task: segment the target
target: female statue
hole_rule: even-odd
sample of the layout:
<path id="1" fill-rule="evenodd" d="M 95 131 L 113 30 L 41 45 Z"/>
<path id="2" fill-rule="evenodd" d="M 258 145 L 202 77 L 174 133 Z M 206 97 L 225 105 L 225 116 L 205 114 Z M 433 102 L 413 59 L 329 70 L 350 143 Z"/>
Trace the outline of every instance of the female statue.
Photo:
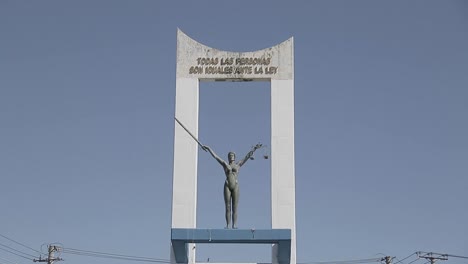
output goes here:
<path id="1" fill-rule="evenodd" d="M 232 228 L 237 230 L 237 209 L 239 198 L 239 193 L 238 174 L 241 166 L 243 166 L 249 159 L 253 159 L 253 154 L 257 149 L 261 147 L 261 144 L 256 144 L 241 161 L 237 162 L 235 160 L 236 157 L 234 152 L 228 152 L 228 162 L 225 161 L 218 156 L 209 146 L 203 145 L 202 149 L 209 152 L 213 157 L 215 159 L 220 163 L 224 170 L 226 178 L 224 185 L 225 216 L 226 220 L 226 229 L 230 228 L 231 220 L 232 215 Z"/>

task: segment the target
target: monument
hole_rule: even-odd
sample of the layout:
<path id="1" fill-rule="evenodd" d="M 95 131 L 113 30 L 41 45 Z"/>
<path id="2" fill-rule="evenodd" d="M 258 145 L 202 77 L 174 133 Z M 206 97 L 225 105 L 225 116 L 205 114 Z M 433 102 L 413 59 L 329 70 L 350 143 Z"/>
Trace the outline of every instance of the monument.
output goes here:
<path id="1" fill-rule="evenodd" d="M 177 35 L 177 54 L 174 153 L 171 240 L 171 263 L 195 263 L 195 243 L 221 243 L 272 244 L 272 263 L 296 264 L 295 196 L 294 117 L 294 66 L 293 39 L 291 38 L 273 47 L 251 52 L 233 52 L 217 50 L 197 42 L 178 30 Z M 198 141 L 199 81 L 265 81 L 271 83 L 271 219 L 271 229 L 254 230 L 250 229 L 236 229 L 236 221 L 235 180 L 237 173 L 226 169 L 233 162 L 236 156 L 228 155 L 228 163 L 215 154 L 212 149 L 199 143 Z M 227 228 L 200 229 L 196 227 L 197 192 L 197 165 L 199 149 L 207 151 L 222 165 L 225 171 L 227 188 L 229 192 L 225 194 Z M 250 153 L 235 166 L 242 166 L 249 158 Z M 229 229 L 231 222 L 231 216 L 233 229 Z"/>

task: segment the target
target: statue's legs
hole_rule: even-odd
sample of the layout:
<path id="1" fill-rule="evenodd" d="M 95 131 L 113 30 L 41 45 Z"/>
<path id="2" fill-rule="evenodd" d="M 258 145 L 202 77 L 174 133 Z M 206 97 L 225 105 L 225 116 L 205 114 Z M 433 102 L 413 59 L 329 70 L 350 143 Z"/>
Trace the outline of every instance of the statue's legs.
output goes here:
<path id="1" fill-rule="evenodd" d="M 226 183 L 224 186 L 224 193 L 225 209 L 226 229 L 228 229 L 230 228 L 231 218 L 231 192 L 228 187 Z"/>
<path id="2" fill-rule="evenodd" d="M 240 193 L 239 192 L 239 187 L 237 183 L 234 189 L 231 193 L 232 199 L 232 210 L 233 226 L 231 226 L 235 229 L 237 229 L 237 209 L 239 198 Z"/>

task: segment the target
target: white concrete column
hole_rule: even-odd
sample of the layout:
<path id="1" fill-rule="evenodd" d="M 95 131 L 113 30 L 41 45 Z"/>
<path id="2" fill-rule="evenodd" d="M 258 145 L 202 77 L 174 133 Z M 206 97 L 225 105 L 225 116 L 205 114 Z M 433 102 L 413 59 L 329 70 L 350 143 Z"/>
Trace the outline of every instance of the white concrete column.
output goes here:
<path id="1" fill-rule="evenodd" d="M 271 80 L 271 174 L 271 191 L 272 213 L 272 228 L 286 228 L 291 229 L 291 263 L 296 264 L 296 243 L 295 220 L 295 178 L 294 133 L 294 80 Z"/>
<path id="2" fill-rule="evenodd" d="M 194 139 L 174 120 L 175 129 L 174 146 L 173 188 L 172 207 L 172 228 L 196 228 L 197 185 L 197 179 L 198 145 Z M 199 88 L 199 81 L 195 78 L 176 78 L 176 102 L 175 117 L 196 137 L 198 137 Z M 189 263 L 195 263 L 195 250 L 192 250 L 193 246 L 189 244 Z"/>

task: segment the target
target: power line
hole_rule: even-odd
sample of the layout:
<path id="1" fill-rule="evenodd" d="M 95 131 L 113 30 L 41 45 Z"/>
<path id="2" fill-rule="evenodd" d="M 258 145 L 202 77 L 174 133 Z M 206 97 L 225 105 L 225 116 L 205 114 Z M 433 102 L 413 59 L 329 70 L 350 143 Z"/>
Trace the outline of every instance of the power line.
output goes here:
<path id="1" fill-rule="evenodd" d="M 424 252 L 420 251 L 415 253 L 424 254 L 434 254 L 446 257 L 450 257 L 459 258 L 468 259 L 468 256 L 453 255 L 451 254 L 445 254 L 433 252 Z"/>
<path id="2" fill-rule="evenodd" d="M 12 262 L 2 262 L 0 258 L 0 264 L 12 264 Z M 15 264 L 14 262 L 13 264 Z"/>
<path id="3" fill-rule="evenodd" d="M 357 264 L 364 263 L 381 262 L 382 260 L 382 258 L 370 258 L 368 259 L 347 260 L 333 261 L 315 262 L 298 262 L 298 264 Z"/>
<path id="4" fill-rule="evenodd" d="M 38 253 L 42 255 L 44 253 L 41 253 L 41 252 L 34 249 L 21 243 L 16 241 L 1 234 L 0 235 L 0 236 L 4 238 L 17 244 L 29 249 L 34 251 L 34 252 Z"/>
<path id="5" fill-rule="evenodd" d="M 17 256 L 30 260 L 34 260 L 32 259 L 19 254 L 13 252 L 6 249 L 0 248 L 0 250 L 2 250 L 10 253 Z"/>
<path id="6" fill-rule="evenodd" d="M 10 249 L 21 254 L 22 254 L 33 257 L 33 258 L 36 256 L 20 251 L 6 245 L 0 243 L 0 246 L 2 246 L 6 248 Z"/>
<path id="7" fill-rule="evenodd" d="M 468 256 L 462 256 L 456 255 L 446 254 L 446 256 L 450 257 L 459 258 L 468 259 Z"/>
<path id="8" fill-rule="evenodd" d="M 418 258 L 408 263 L 409 264 L 411 264 L 421 259 Z"/>
<path id="9" fill-rule="evenodd" d="M 403 263 L 403 261 L 411 257 L 412 256 L 417 254 L 417 252 L 413 253 L 406 257 L 401 260 L 398 260 L 395 256 L 395 258 L 399 261 L 393 264 Z"/>
<path id="10" fill-rule="evenodd" d="M 430 261 L 431 264 L 436 264 L 434 263 L 438 260 L 448 260 L 448 258 L 446 254 L 440 254 L 431 252 L 427 253 L 421 252 L 417 252 L 417 254 L 419 258 L 423 258 Z"/>
<path id="11" fill-rule="evenodd" d="M 112 259 L 127 260 L 134 261 L 147 262 L 164 263 L 168 263 L 171 262 L 167 259 L 160 259 L 147 257 L 143 257 L 130 255 L 126 255 L 110 253 L 101 252 L 93 251 L 83 250 L 68 248 L 62 248 L 62 253 L 72 254 L 91 257 L 108 258 Z"/>
<path id="12" fill-rule="evenodd" d="M 1 260 L 5 261 L 11 264 L 18 264 L 14 262 L 7 259 L 5 259 L 0 257 L 0 261 Z"/>
<path id="13" fill-rule="evenodd" d="M 147 259 L 154 260 L 168 260 L 166 259 L 161 259 L 146 257 L 137 256 L 129 255 L 117 254 L 113 253 L 109 253 L 93 251 L 83 250 L 68 248 L 62 248 L 62 250 L 65 254 L 66 252 L 70 253 L 72 251 L 78 253 L 85 253 L 102 255 L 113 256 L 129 258 Z"/>

